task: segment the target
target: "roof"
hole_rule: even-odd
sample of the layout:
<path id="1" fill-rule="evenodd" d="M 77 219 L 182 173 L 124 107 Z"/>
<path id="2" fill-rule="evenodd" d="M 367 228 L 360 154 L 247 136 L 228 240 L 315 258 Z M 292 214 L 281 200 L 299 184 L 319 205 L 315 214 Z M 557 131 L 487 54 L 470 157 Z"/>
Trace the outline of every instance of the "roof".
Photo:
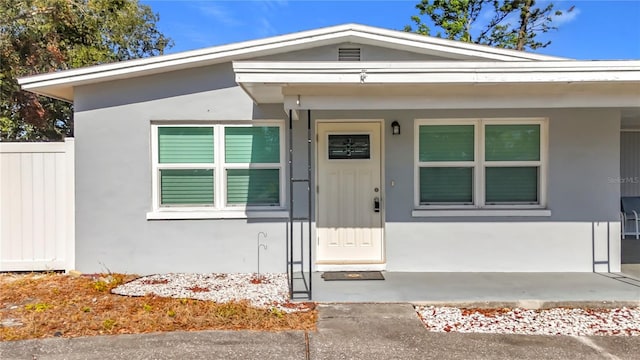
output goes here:
<path id="1" fill-rule="evenodd" d="M 184 69 L 206 66 L 230 61 L 251 59 L 257 57 L 347 42 L 358 43 L 445 57 L 462 60 L 502 61 L 507 62 L 568 60 L 561 58 L 450 40 L 356 24 L 346 24 L 243 42 L 172 54 L 119 62 L 31 76 L 17 79 L 23 89 L 39 94 L 73 102 L 74 87 L 81 85 L 94 84 L 107 81 L 143 76 Z"/>

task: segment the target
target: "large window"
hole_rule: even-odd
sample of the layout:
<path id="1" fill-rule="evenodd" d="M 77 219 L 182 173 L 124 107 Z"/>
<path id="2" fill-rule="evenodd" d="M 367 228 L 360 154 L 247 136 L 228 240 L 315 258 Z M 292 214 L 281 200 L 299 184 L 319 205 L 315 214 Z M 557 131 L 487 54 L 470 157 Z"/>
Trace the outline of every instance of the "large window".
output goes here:
<path id="1" fill-rule="evenodd" d="M 545 206 L 545 167 L 546 121 L 539 119 L 514 119 L 466 120 L 417 120 L 416 125 L 416 176 L 415 204 L 417 208 L 539 208 Z"/>
<path id="2" fill-rule="evenodd" d="M 284 178 L 283 169 L 284 155 L 282 150 L 283 140 L 282 132 L 283 128 L 280 122 L 259 123 L 261 124 L 241 125 L 222 124 L 208 125 L 153 125 L 152 130 L 154 153 L 154 209 L 172 209 L 229 210 L 250 208 L 257 209 L 282 208 Z"/>

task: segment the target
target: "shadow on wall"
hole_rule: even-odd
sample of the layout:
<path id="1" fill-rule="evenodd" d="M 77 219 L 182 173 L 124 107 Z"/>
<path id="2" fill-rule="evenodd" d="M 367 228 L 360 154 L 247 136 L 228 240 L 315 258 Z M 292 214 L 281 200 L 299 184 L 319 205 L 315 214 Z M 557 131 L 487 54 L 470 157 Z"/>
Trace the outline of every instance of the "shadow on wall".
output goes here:
<path id="1" fill-rule="evenodd" d="M 86 98 L 76 99 L 76 111 L 84 111 L 99 108 L 118 106 L 199 93 L 236 87 L 235 76 L 230 63 L 225 63 L 208 67 L 175 71 L 156 75 L 152 75 L 129 79 L 124 79 L 103 83 L 95 86 L 89 85 L 87 93 L 92 94 Z"/>

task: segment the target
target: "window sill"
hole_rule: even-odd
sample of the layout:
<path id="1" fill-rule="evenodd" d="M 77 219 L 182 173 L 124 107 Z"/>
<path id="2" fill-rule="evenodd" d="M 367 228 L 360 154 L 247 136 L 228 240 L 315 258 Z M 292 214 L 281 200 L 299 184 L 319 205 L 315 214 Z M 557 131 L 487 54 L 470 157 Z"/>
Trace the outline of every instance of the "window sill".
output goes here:
<path id="1" fill-rule="evenodd" d="M 253 211 L 249 210 L 211 210 L 207 211 L 199 210 L 173 210 L 161 210 L 148 212 L 146 215 L 146 220 L 168 220 L 191 219 L 256 219 L 260 218 L 265 219 L 280 219 L 289 217 L 289 212 L 286 210 L 257 210 Z"/>
<path id="2" fill-rule="evenodd" d="M 545 209 L 515 209 L 511 210 L 507 209 L 477 209 L 461 210 L 445 209 L 431 210 L 421 209 L 412 211 L 412 217 L 551 217 L 551 210 Z"/>

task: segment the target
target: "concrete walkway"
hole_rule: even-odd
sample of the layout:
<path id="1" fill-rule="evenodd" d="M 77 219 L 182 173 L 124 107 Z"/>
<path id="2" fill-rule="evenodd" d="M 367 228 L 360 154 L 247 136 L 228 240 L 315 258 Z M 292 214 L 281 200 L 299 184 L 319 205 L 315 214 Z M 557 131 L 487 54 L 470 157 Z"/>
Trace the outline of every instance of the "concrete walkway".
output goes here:
<path id="1" fill-rule="evenodd" d="M 416 316 L 412 306 L 407 304 L 336 304 L 321 306 L 317 333 L 311 333 L 310 341 L 311 359 L 402 359 L 406 360 L 419 359 L 610 359 L 636 359 L 640 351 L 640 337 L 633 338 L 546 336 L 483 334 L 439 333 L 428 332 Z"/>
<path id="2" fill-rule="evenodd" d="M 326 304 L 319 307 L 318 330 L 310 333 L 300 332 L 269 333 L 265 332 L 231 331 L 183 332 L 136 335 L 103 336 L 87 338 L 34 340 L 13 342 L 0 342 L 0 360 L 19 360 L 140 359 L 279 359 L 315 359 L 356 359 L 377 360 L 400 359 L 404 360 L 421 359 L 604 359 L 636 359 L 640 351 L 640 337 L 587 337 L 438 333 L 430 333 L 423 327 L 410 304 Z"/>

